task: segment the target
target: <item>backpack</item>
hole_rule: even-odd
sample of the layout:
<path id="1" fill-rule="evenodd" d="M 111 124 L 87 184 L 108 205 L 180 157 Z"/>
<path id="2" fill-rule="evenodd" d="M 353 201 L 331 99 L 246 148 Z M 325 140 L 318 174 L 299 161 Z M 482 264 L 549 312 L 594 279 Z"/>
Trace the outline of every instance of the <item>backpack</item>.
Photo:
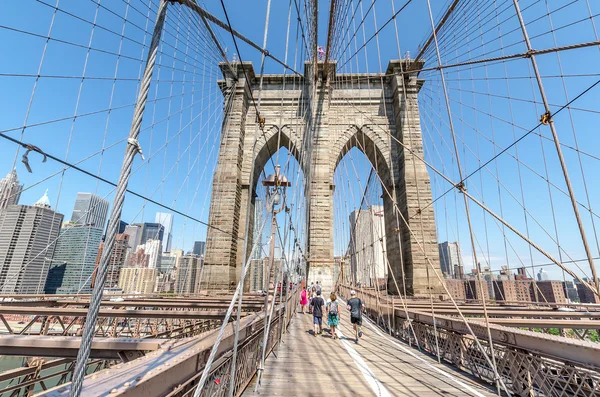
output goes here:
<path id="1" fill-rule="evenodd" d="M 333 314 L 337 315 L 338 313 L 338 304 L 337 299 L 336 301 L 332 301 L 330 304 L 330 313 Z"/>

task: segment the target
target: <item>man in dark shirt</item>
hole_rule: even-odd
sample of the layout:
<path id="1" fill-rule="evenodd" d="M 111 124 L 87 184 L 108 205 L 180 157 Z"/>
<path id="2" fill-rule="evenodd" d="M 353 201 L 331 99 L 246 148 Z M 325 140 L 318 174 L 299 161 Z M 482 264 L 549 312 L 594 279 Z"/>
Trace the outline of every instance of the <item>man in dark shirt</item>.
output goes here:
<path id="1" fill-rule="evenodd" d="M 347 308 L 350 312 L 350 317 L 355 333 L 355 343 L 359 344 L 358 343 L 358 338 L 363 336 L 362 335 L 361 327 L 362 323 L 362 312 L 364 309 L 364 305 L 360 299 L 356 297 L 356 293 L 353 289 L 351 292 L 351 299 L 348 300 L 347 304 Z"/>
<path id="2" fill-rule="evenodd" d="M 323 306 L 326 304 L 321 296 L 321 290 L 316 291 L 317 296 L 311 300 L 310 307 L 311 305 L 313 315 L 314 333 L 315 337 L 318 334 L 322 333 L 322 322 Z"/>

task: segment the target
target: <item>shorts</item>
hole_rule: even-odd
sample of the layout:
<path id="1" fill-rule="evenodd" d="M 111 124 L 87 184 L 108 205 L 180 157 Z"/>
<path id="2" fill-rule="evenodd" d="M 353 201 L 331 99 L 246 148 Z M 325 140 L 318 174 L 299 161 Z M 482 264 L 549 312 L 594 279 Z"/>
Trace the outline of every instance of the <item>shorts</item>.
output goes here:
<path id="1" fill-rule="evenodd" d="M 351 323 L 360 326 L 362 325 L 362 318 L 360 317 L 352 317 L 351 315 Z"/>
<path id="2" fill-rule="evenodd" d="M 314 325 L 318 325 L 321 326 L 322 324 L 322 317 L 318 317 L 315 316 L 314 315 L 313 320 Z"/>
<path id="3" fill-rule="evenodd" d="M 338 326 L 339 324 L 339 317 L 337 313 L 329 313 L 328 316 L 328 325 L 331 326 Z"/>

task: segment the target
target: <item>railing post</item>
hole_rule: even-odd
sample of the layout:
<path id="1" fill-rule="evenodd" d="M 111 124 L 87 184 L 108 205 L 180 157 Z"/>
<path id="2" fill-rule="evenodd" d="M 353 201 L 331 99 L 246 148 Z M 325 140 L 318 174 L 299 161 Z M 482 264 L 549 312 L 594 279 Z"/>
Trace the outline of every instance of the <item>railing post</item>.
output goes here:
<path id="1" fill-rule="evenodd" d="M 108 265 L 117 234 L 127 188 L 135 155 L 142 153 L 138 140 L 139 135 L 156 59 L 161 36 L 166 15 L 168 0 L 160 0 L 145 70 L 143 75 L 135 108 L 127 146 L 118 182 L 113 206 L 106 235 L 105 247 L 99 264 L 96 281 L 90 300 L 90 308 L 85 323 L 79 351 L 77 356 L 72 385 L 70 390 L 69 397 L 79 397 L 85 373 L 86 363 L 89 357 L 97 319 L 108 269 Z"/>

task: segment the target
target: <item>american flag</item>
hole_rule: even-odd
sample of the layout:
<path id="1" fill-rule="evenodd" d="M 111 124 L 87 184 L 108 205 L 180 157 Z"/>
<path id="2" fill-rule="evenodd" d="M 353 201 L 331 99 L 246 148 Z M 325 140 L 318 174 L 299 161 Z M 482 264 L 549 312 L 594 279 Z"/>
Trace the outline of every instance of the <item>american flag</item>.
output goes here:
<path id="1" fill-rule="evenodd" d="M 322 60 L 325 56 L 325 52 L 322 46 L 318 46 L 317 50 L 318 52 L 318 56 L 319 60 Z"/>

